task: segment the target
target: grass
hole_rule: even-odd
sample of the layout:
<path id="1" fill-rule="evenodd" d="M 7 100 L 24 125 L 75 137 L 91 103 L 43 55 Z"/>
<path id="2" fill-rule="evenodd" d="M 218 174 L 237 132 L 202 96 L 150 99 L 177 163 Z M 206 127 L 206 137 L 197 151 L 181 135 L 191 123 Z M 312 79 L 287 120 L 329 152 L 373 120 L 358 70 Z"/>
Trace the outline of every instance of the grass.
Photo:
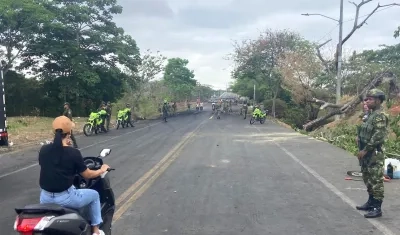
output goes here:
<path id="1" fill-rule="evenodd" d="M 9 138 L 9 143 L 13 142 L 13 146 L 22 146 L 38 144 L 46 140 L 50 140 L 54 137 L 51 129 L 51 125 L 54 118 L 46 117 L 24 116 L 20 117 L 11 117 L 7 118 L 7 122 Z M 74 129 L 74 133 L 82 133 L 83 126 L 86 121 L 86 118 L 73 118 L 76 125 Z"/>
<path id="2" fill-rule="evenodd" d="M 38 145 L 42 142 L 53 139 L 53 134 L 51 129 L 51 125 L 54 118 L 48 117 L 26 116 L 22 116 L 18 117 L 8 117 L 7 122 L 9 138 L 9 142 L 13 144 L 12 146 L 17 147 L 27 146 Z M 74 134 L 81 134 L 83 131 L 83 127 L 87 120 L 87 117 L 74 117 L 73 120 L 75 123 Z M 146 119 L 151 119 L 159 117 L 160 113 L 155 109 Z M 113 115 L 112 119 L 111 117 L 110 129 L 115 128 L 115 115 Z M 177 111 L 183 111 L 187 109 L 184 104 L 179 104 Z M 137 120 L 137 116 L 134 112 L 134 119 Z"/>

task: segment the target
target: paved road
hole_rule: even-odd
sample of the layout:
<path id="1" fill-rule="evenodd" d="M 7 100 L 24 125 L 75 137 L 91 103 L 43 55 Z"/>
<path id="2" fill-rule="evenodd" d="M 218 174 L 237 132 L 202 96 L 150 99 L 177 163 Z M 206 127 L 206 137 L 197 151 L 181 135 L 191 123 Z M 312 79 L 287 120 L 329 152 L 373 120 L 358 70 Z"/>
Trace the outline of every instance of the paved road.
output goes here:
<path id="1" fill-rule="evenodd" d="M 397 216 L 400 200 L 394 200 L 399 191 L 397 182 L 386 183 L 388 201 L 384 205 L 385 217 L 381 219 L 367 220 L 353 208 L 355 203 L 363 202 L 366 193 L 360 181 L 344 181 L 344 171 L 358 169 L 357 162 L 345 152 L 329 144 L 311 139 L 272 123 L 250 125 L 236 115 L 223 115 L 220 121 L 213 118 L 211 112 L 206 111 L 195 115 L 178 117 L 166 123 L 149 123 L 150 126 L 119 138 L 115 138 L 83 150 L 84 154 L 95 155 L 101 148 L 111 146 L 113 152 L 105 161 L 118 170 L 112 173 L 112 183 L 117 197 L 118 209 L 115 215 L 113 234 L 147 235 L 152 234 L 191 235 L 282 234 L 289 235 L 316 234 L 320 235 L 353 234 L 398 234 Z M 15 206 L 34 202 L 37 198 L 38 167 L 32 167 L 18 173 L 0 178 L 1 193 L 0 198 L 0 228 L 7 234 L 11 234 L 14 217 L 12 210 Z"/>

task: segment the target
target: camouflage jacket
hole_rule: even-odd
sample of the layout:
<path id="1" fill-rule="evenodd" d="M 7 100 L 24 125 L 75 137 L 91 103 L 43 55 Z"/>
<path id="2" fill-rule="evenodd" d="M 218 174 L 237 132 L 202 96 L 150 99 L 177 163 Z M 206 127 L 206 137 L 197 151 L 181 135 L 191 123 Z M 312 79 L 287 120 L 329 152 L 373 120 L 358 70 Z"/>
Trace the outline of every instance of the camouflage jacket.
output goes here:
<path id="1" fill-rule="evenodd" d="M 72 110 L 69 108 L 65 109 L 64 110 L 63 115 L 67 117 L 72 121 Z"/>
<path id="2" fill-rule="evenodd" d="M 110 106 L 106 106 L 106 111 L 110 116 L 112 112 L 112 107 L 109 105 Z"/>
<path id="3" fill-rule="evenodd" d="M 169 111 L 169 107 L 168 104 L 163 104 L 162 108 L 162 112 L 165 113 L 167 113 Z"/>
<path id="4" fill-rule="evenodd" d="M 361 112 L 359 116 L 358 116 L 362 121 L 363 123 L 367 121 L 368 119 L 368 117 L 370 114 L 369 110 L 368 112 Z M 357 128 L 357 135 L 361 134 L 360 133 L 361 127 L 362 124 L 360 124 L 356 126 Z"/>
<path id="5" fill-rule="evenodd" d="M 383 111 L 379 109 L 374 111 L 370 113 L 367 120 L 361 124 L 360 128 L 359 137 L 361 142 L 365 144 L 364 150 L 369 151 L 374 151 L 377 147 L 382 145 L 385 141 L 388 131 L 388 120 L 389 122 L 387 115 Z"/>

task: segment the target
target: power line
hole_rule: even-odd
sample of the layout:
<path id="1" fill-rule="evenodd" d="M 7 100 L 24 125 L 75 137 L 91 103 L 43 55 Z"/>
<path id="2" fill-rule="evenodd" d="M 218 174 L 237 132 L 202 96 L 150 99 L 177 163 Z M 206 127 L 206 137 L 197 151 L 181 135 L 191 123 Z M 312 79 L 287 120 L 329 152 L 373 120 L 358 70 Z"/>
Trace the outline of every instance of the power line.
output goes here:
<path id="1" fill-rule="evenodd" d="M 392 6 L 388 6 L 379 10 L 375 11 L 375 13 L 382 11 L 395 6 L 396 5 L 390 5 Z M 357 17 L 357 20 L 358 19 L 359 19 L 366 16 L 371 15 L 369 14 L 371 13 L 367 14 Z M 356 18 L 352 18 L 354 19 L 350 19 L 342 22 L 345 22 L 343 23 L 347 22 L 354 21 Z"/>
<path id="2" fill-rule="evenodd" d="M 334 31 L 339 25 L 338 23 L 337 25 L 335 25 L 332 29 L 318 40 L 317 39 L 317 43 L 321 41 Z M 389 8 L 394 7 L 393 4 L 392 6 L 388 6 L 382 9 L 376 11 L 375 13 L 385 10 Z M 351 21 L 354 21 L 356 18 L 354 18 L 352 19 L 348 19 L 350 20 L 343 21 L 343 23 L 347 23 Z M 369 15 L 370 15 L 370 13 L 368 14 L 362 15 L 358 17 L 357 18 L 358 19 L 363 18 L 361 17 L 365 17 Z"/>
<path id="3" fill-rule="evenodd" d="M 337 25 L 336 25 L 327 33 L 318 40 L 317 39 L 317 43 L 319 43 L 321 41 L 333 32 L 339 25 L 338 23 Z"/>

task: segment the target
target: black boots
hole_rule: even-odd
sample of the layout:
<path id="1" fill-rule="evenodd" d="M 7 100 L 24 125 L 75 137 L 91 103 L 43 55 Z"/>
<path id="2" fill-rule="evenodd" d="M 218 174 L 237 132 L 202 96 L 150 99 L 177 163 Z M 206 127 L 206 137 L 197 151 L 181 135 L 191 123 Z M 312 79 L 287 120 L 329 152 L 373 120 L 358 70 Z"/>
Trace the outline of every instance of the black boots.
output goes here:
<path id="1" fill-rule="evenodd" d="M 372 209 L 371 200 L 372 202 L 373 197 L 370 193 L 369 196 L 368 200 L 364 205 L 360 206 L 356 206 L 356 209 L 359 210 L 370 211 L 368 210 Z"/>
<path id="2" fill-rule="evenodd" d="M 382 200 L 380 200 L 374 199 L 372 195 L 369 195 L 369 199 L 368 200 L 364 205 L 360 206 L 356 206 L 357 211 L 358 210 L 362 210 L 367 211 L 369 212 L 363 216 L 366 218 L 374 218 L 381 217 L 382 215 L 381 207 L 382 203 Z"/>
<path id="3" fill-rule="evenodd" d="M 379 200 L 372 198 L 371 203 L 372 204 L 371 207 L 372 207 L 367 214 L 364 215 L 365 218 L 374 218 L 381 217 L 382 215 L 381 207 L 382 203 L 382 200 Z"/>

